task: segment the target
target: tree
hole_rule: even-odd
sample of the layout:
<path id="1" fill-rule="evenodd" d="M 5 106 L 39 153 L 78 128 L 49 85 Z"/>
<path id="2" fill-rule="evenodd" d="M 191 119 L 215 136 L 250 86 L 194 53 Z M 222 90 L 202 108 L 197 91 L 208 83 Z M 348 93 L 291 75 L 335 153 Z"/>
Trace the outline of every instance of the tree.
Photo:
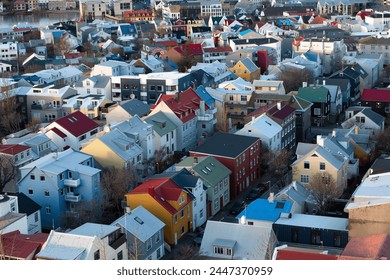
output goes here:
<path id="1" fill-rule="evenodd" d="M 20 113 L 19 106 L 17 103 L 17 99 L 15 95 L 13 95 L 10 83 L 6 79 L 0 86 L 0 131 L 7 134 L 15 132 L 20 130 L 23 118 Z"/>
<path id="2" fill-rule="evenodd" d="M 3 193 L 4 188 L 5 188 L 8 183 L 15 179 L 16 175 L 16 169 L 13 163 L 13 157 L 9 155 L 4 154 L 0 154 L 0 193 Z"/>
<path id="3" fill-rule="evenodd" d="M 124 198 L 125 194 L 136 186 L 137 182 L 137 173 L 134 167 L 128 168 L 117 168 L 111 167 L 104 170 L 101 177 L 101 183 L 102 191 L 104 195 L 103 203 L 103 207 L 105 216 L 111 221 L 119 216 L 122 212 L 122 207 L 121 203 Z"/>
<path id="4" fill-rule="evenodd" d="M 182 50 L 181 58 L 177 64 L 179 72 L 184 73 L 194 65 L 196 64 L 196 61 L 194 57 L 190 54 L 188 42 L 182 46 Z"/>
<path id="5" fill-rule="evenodd" d="M 307 82 L 309 84 L 314 82 L 314 78 L 313 73 L 306 69 L 300 70 L 288 68 L 284 69 L 282 69 L 280 74 L 278 75 L 278 79 L 283 81 L 284 83 L 285 89 L 287 93 L 291 91 L 295 91 L 299 89 L 302 86 L 303 82 Z"/>
<path id="6" fill-rule="evenodd" d="M 71 47 L 68 41 L 67 40 L 67 36 L 68 35 L 64 34 L 57 40 L 54 46 L 54 50 L 56 55 L 60 56 L 64 56 L 64 54 L 70 51 Z"/>
<path id="7" fill-rule="evenodd" d="M 270 162 L 268 172 L 271 178 L 272 178 L 277 181 L 275 182 L 279 189 L 283 188 L 286 184 L 290 183 L 290 177 L 288 176 L 290 161 L 292 154 L 291 150 L 284 149 L 277 155 L 275 155 L 271 152 L 269 152 L 273 155 L 269 158 Z"/>
<path id="8" fill-rule="evenodd" d="M 327 172 L 319 172 L 311 176 L 307 188 L 311 193 L 315 200 L 318 206 L 319 214 L 325 214 L 329 207 L 332 200 L 339 197 L 341 194 L 335 180 L 332 175 Z"/>

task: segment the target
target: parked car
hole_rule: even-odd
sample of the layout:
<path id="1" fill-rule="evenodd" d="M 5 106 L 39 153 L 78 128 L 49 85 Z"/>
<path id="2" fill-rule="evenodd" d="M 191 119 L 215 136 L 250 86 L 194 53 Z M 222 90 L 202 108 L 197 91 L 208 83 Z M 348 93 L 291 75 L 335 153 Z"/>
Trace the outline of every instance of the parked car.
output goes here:
<path id="1" fill-rule="evenodd" d="M 246 200 L 252 201 L 260 197 L 261 195 L 261 193 L 259 191 L 255 190 L 251 190 L 246 197 Z"/>

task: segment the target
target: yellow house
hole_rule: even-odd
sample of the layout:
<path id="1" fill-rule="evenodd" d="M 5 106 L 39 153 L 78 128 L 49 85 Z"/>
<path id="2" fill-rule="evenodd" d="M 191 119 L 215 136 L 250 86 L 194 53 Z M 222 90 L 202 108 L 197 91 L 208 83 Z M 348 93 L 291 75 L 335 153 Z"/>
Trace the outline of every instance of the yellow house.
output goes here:
<path id="1" fill-rule="evenodd" d="M 103 167 L 127 168 L 131 166 L 136 166 L 141 164 L 143 160 L 143 152 L 142 148 L 135 143 L 133 139 L 131 139 L 118 129 L 115 129 L 95 139 L 82 148 L 82 152 L 92 155 L 99 164 Z"/>
<path id="2" fill-rule="evenodd" d="M 303 186 L 307 186 L 310 182 L 310 178 L 315 174 L 319 172 L 328 172 L 334 179 L 341 194 L 347 185 L 347 172 L 348 160 L 341 156 L 337 157 L 328 149 L 326 149 L 317 144 L 299 143 L 298 144 L 296 152 L 297 156 L 297 160 L 291 165 L 293 170 L 293 180 L 300 182 Z"/>
<path id="3" fill-rule="evenodd" d="M 166 225 L 164 231 L 165 241 L 171 245 L 176 245 L 178 240 L 188 232 L 189 232 L 192 227 L 192 198 L 173 181 L 169 178 L 157 178 L 148 180 L 130 192 L 125 195 L 127 207 L 128 206 L 133 209 L 141 205 L 158 218 Z"/>
<path id="4" fill-rule="evenodd" d="M 232 72 L 237 76 L 249 82 L 253 82 L 254 80 L 258 80 L 260 79 L 261 69 L 255 65 L 253 61 L 252 60 L 248 58 L 244 58 L 236 63 L 233 67 L 229 69 Z"/>

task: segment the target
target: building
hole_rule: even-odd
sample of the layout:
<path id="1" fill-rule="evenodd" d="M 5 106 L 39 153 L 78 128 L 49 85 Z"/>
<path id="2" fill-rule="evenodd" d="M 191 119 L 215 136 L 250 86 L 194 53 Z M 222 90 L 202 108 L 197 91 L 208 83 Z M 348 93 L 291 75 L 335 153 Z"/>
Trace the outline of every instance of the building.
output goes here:
<path id="1" fill-rule="evenodd" d="M 126 12 L 133 10 L 133 1 L 131 0 L 117 0 L 113 1 L 113 13 L 110 14 L 113 16 L 121 19 L 126 18 L 125 16 Z"/>
<path id="2" fill-rule="evenodd" d="M 390 238 L 389 234 L 379 234 L 363 237 L 357 237 L 351 238 L 345 247 L 339 259 L 342 260 L 388 260 L 390 257 L 390 249 L 389 251 L 390 243 Z"/>
<path id="3" fill-rule="evenodd" d="M 386 89 L 368 89 L 368 88 L 363 90 L 361 100 L 361 105 L 367 107 L 372 108 L 372 110 L 379 114 L 383 116 L 387 116 L 388 113 L 390 113 L 390 90 Z"/>
<path id="4" fill-rule="evenodd" d="M 249 82 L 253 82 L 254 80 L 258 80 L 260 77 L 261 72 L 259 68 L 254 64 L 252 60 L 248 58 L 244 58 L 236 63 L 230 70 L 232 72 L 238 77 L 243 79 Z"/>
<path id="5" fill-rule="evenodd" d="M 80 1 L 79 5 L 80 13 L 80 17 L 86 21 L 92 21 L 96 19 L 104 19 L 107 11 L 107 5 L 108 4 L 103 1 L 98 0 L 88 1 L 84 0 L 86 1 Z"/>
<path id="6" fill-rule="evenodd" d="M 76 89 L 78 94 L 82 95 L 80 96 L 97 95 L 104 96 L 106 99 L 111 100 L 112 96 L 111 95 L 111 81 L 110 77 L 102 75 L 99 76 L 83 77 L 74 84 L 74 89 Z"/>
<path id="7" fill-rule="evenodd" d="M 2 234 L 11 232 L 17 230 L 23 234 L 28 234 L 28 228 L 27 213 L 19 213 L 18 208 L 18 198 L 14 196 L 0 195 L 0 230 Z"/>
<path id="8" fill-rule="evenodd" d="M 108 107 L 108 113 L 105 114 L 106 123 L 118 123 L 130 119 L 136 115 L 142 118 L 148 115 L 150 111 L 150 105 L 146 104 L 141 101 L 137 99 L 127 100 L 122 102 L 113 104 L 112 106 Z"/>
<path id="9" fill-rule="evenodd" d="M 311 121 L 313 125 L 322 126 L 326 125 L 329 120 L 330 110 L 331 96 L 328 89 L 322 86 L 316 87 L 318 86 L 311 86 L 307 87 L 303 87 L 299 88 L 297 96 L 303 99 L 312 103 L 311 112 L 311 117 L 312 117 Z"/>
<path id="10" fill-rule="evenodd" d="M 345 112 L 345 121 L 341 124 L 342 128 L 350 128 L 354 125 L 358 125 L 360 129 L 364 129 L 371 130 L 373 135 L 380 134 L 384 130 L 385 118 L 368 107 L 348 107 Z"/>
<path id="11" fill-rule="evenodd" d="M 165 224 L 164 233 L 165 241 L 170 245 L 176 245 L 179 239 L 184 236 L 187 232 L 193 230 L 193 223 L 192 206 L 193 200 L 190 195 L 169 178 L 157 178 L 148 180 L 125 195 L 127 207 L 128 206 L 134 209 L 141 205 Z"/>
<path id="12" fill-rule="evenodd" d="M 165 251 L 164 244 L 164 232 L 165 224 L 157 218 L 142 206 L 139 206 L 132 210 L 128 208 L 129 211 L 112 223 L 111 225 L 116 226 L 121 228 L 121 232 L 126 236 L 127 250 L 129 254 L 129 259 L 134 260 L 157 260 L 164 256 Z"/>
<path id="13" fill-rule="evenodd" d="M 42 132 L 53 141 L 58 148 L 58 151 L 62 151 L 71 148 L 77 151 L 80 150 L 83 144 L 96 137 L 96 135 L 100 130 L 99 125 L 95 122 L 79 111 L 75 111 L 75 112 L 68 115 L 55 120 L 43 128 Z"/>
<path id="14" fill-rule="evenodd" d="M 356 46 L 359 53 L 366 54 L 376 54 L 381 55 L 384 59 L 383 63 L 386 65 L 390 64 L 390 50 L 388 46 L 390 43 L 390 38 L 382 37 L 374 37 L 370 36 L 359 40 L 357 46 Z"/>
<path id="15" fill-rule="evenodd" d="M 100 189 L 100 174 L 101 170 L 94 168 L 94 158 L 88 155 L 69 149 L 67 151 L 49 154 L 20 168 L 21 174 L 21 178 L 18 183 L 19 191 L 23 193 L 41 206 L 42 229 L 48 229 L 55 228 L 66 225 L 66 218 L 74 219 L 79 214 L 78 211 L 82 210 L 82 206 L 86 207 L 88 203 L 94 203 L 94 211 L 100 211 L 101 196 Z"/>
<path id="16" fill-rule="evenodd" d="M 176 172 L 184 168 L 188 170 L 193 174 L 200 177 L 202 180 L 207 193 L 206 197 L 200 197 L 200 202 L 207 201 L 207 217 L 214 216 L 230 202 L 230 183 L 229 179 L 231 171 L 212 156 L 208 156 L 206 157 L 187 157 L 177 164 L 175 166 Z M 206 217 L 206 213 L 203 212 L 202 217 Z"/>
<path id="17" fill-rule="evenodd" d="M 237 197 L 243 191 L 251 186 L 254 182 L 260 178 L 260 142 L 259 138 L 218 132 L 209 138 L 205 143 L 190 151 L 190 156 L 213 156 L 225 166 L 231 170 L 232 172 L 230 176 L 230 197 L 233 198 Z"/>
<path id="18" fill-rule="evenodd" d="M 18 59 L 18 42 L 14 40 L 4 39 L 0 39 L 0 53 L 1 51 L 0 59 L 5 61 L 16 60 Z"/>
<path id="19" fill-rule="evenodd" d="M 222 5 L 221 1 L 211 0 L 207 0 L 209 1 L 200 1 L 201 11 L 200 16 L 203 17 L 218 17 L 216 16 L 222 17 L 223 13 L 222 9 Z"/>

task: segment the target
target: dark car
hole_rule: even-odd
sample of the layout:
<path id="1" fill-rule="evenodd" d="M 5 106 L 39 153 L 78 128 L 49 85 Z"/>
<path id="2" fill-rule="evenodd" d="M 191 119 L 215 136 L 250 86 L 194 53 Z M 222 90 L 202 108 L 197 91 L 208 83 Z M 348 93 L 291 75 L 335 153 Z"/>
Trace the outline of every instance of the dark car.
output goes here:
<path id="1" fill-rule="evenodd" d="M 231 208 L 230 210 L 230 214 L 232 215 L 236 215 L 240 213 L 244 208 L 243 204 L 238 202 L 235 202 Z"/>
<path id="2" fill-rule="evenodd" d="M 246 197 L 246 201 L 247 200 L 251 201 L 256 199 L 260 197 L 261 195 L 261 193 L 259 191 L 253 190 L 251 191 L 250 191 Z"/>

